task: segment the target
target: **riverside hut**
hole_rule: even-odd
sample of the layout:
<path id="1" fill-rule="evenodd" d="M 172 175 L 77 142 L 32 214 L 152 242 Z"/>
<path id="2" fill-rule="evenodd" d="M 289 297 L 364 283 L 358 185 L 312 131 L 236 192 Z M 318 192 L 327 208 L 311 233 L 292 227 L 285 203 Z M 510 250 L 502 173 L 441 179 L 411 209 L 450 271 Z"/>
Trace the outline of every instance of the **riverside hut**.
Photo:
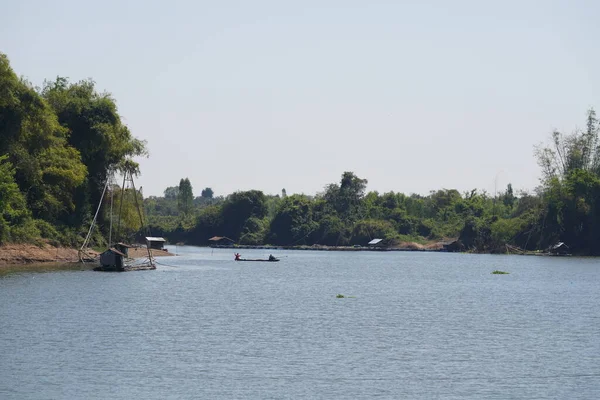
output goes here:
<path id="1" fill-rule="evenodd" d="M 150 248 L 156 250 L 163 250 L 166 241 L 164 238 L 160 237 L 146 237 L 147 245 Z"/>
<path id="2" fill-rule="evenodd" d="M 124 266 L 124 260 L 127 256 L 125 254 L 114 248 L 111 248 L 101 253 L 100 258 L 100 262 L 103 267 L 106 267 L 118 269 L 122 269 Z"/>
<path id="3" fill-rule="evenodd" d="M 116 244 L 115 244 L 114 248 L 123 254 L 127 259 L 129 256 L 129 248 L 133 247 L 131 246 L 121 242 Z"/>
<path id="4" fill-rule="evenodd" d="M 210 247 L 229 246 L 233 245 L 235 242 L 231 239 L 227 237 L 223 236 L 215 236 L 208 239 L 210 243 L 211 241 Z"/>
<path id="5" fill-rule="evenodd" d="M 368 242 L 368 246 L 371 247 L 379 247 L 383 246 L 383 239 L 377 238 Z"/>

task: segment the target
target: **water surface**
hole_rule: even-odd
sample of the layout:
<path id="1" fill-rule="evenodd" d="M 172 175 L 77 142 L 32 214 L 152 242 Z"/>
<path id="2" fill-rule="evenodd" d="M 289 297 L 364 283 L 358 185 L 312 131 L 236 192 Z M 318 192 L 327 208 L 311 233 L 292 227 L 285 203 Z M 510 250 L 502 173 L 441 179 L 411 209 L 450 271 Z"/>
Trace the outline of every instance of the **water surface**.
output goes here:
<path id="1" fill-rule="evenodd" d="M 534 399 L 539 398 L 600 399 L 600 259 L 401 252 L 343 252 L 271 251 L 283 260 L 278 263 L 234 263 L 232 250 L 189 247 L 169 247 L 179 256 L 158 258 L 158 270 L 121 273 L 74 271 L 11 274 L 0 278 L 0 399 L 235 399 L 360 398 L 453 399 Z M 267 257 L 270 250 L 242 250 L 242 257 L 255 258 Z M 511 272 L 507 275 L 491 275 L 494 270 Z"/>

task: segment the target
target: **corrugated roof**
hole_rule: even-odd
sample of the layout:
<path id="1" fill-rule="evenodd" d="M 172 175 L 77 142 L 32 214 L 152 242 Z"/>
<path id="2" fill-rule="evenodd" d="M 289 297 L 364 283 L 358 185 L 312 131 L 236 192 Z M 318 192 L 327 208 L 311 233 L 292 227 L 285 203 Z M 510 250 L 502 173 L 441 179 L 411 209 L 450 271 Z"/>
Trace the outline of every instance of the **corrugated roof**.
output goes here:
<path id="1" fill-rule="evenodd" d="M 369 242 L 368 241 L 368 245 L 374 245 L 379 243 L 384 239 L 376 239 L 378 238 L 374 239 Z"/>
<path id="2" fill-rule="evenodd" d="M 207 240 L 212 241 L 219 241 L 225 239 L 229 240 L 229 241 L 233 242 L 233 240 L 227 237 L 215 236 Z"/>
<path id="3" fill-rule="evenodd" d="M 160 237 L 147 237 L 145 238 L 147 241 L 154 242 L 165 242 L 166 240 L 164 238 Z"/>
<path id="4" fill-rule="evenodd" d="M 124 257 L 126 257 L 126 255 L 114 248 L 111 248 L 107 250 L 104 252 L 108 252 L 109 251 L 115 253 Z"/>

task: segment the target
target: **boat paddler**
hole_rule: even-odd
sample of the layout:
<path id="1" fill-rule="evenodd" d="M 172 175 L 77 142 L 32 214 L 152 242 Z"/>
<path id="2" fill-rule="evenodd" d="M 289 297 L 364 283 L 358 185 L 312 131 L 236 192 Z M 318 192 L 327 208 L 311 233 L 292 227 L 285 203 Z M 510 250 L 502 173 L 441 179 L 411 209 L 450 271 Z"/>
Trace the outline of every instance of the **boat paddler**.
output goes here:
<path id="1" fill-rule="evenodd" d="M 235 258 L 235 261 L 239 261 L 241 256 L 241 254 L 237 253 L 234 254 Z"/>

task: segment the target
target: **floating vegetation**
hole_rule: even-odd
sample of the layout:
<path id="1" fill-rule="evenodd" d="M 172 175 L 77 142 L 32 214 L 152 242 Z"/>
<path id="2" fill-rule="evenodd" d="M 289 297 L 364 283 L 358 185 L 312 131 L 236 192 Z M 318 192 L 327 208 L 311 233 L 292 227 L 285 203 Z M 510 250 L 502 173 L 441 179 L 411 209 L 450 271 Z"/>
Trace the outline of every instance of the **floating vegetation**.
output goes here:
<path id="1" fill-rule="evenodd" d="M 502 271 L 498 270 L 495 270 L 491 273 L 494 274 L 509 274 L 509 272 Z"/>
<path id="2" fill-rule="evenodd" d="M 354 296 L 346 296 L 342 294 L 338 294 L 337 293 L 336 298 L 357 298 Z"/>

